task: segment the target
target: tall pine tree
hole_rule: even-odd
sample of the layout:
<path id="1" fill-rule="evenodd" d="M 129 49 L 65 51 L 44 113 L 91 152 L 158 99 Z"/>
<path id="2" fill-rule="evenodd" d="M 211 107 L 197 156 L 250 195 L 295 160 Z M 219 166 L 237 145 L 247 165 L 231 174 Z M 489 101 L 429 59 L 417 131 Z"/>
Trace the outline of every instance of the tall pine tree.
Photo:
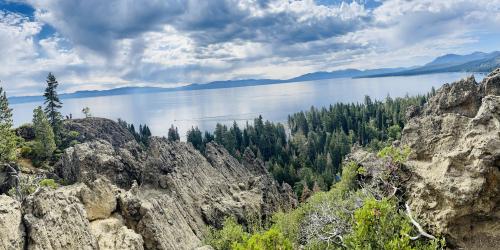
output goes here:
<path id="1" fill-rule="evenodd" d="M 0 89 L 0 163 L 11 161 L 16 159 L 16 136 L 12 128 L 13 121 L 12 118 L 12 109 L 10 109 L 7 97 L 5 92 L 1 86 Z"/>
<path id="2" fill-rule="evenodd" d="M 169 129 L 168 132 L 168 141 L 179 141 L 180 139 L 180 135 L 179 135 L 177 127 L 174 128 L 173 124 Z"/>
<path id="3" fill-rule="evenodd" d="M 45 99 L 44 105 L 46 105 L 44 110 L 47 117 L 53 130 L 55 138 L 56 144 L 60 144 L 62 137 L 62 116 L 59 110 L 62 106 L 62 102 L 60 100 L 56 90 L 59 85 L 55 77 L 52 73 L 49 73 L 46 80 L 47 84 L 44 95 Z"/>

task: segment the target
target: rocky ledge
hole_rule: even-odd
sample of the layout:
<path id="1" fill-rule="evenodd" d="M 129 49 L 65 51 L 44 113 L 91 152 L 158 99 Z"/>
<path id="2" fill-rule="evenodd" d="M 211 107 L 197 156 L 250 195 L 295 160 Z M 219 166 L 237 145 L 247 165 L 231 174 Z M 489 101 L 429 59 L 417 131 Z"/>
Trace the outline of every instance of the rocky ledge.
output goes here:
<path id="1" fill-rule="evenodd" d="M 500 89 L 500 68 L 485 77 L 481 83 L 477 83 L 472 76 L 453 83 L 443 85 L 421 110 L 409 110 L 409 119 L 402 132 L 402 140 L 397 144 L 411 148 L 409 160 L 400 174 L 406 175 L 400 188 L 401 196 L 408 204 L 414 216 L 432 234 L 444 236 L 449 243 L 447 247 L 463 249 L 497 249 L 500 241 Z M 356 147 L 347 158 L 366 168 L 370 176 L 376 176 L 384 162 L 372 153 Z"/>
<path id="2" fill-rule="evenodd" d="M 422 114 L 410 119 L 404 129 L 401 142 L 413 149 L 409 164 L 413 175 L 407 186 L 409 203 L 415 213 L 434 232 L 445 235 L 453 245 L 470 249 L 497 249 L 500 237 L 500 92 L 500 68 L 485 77 L 479 85 L 472 76 L 451 84 L 446 84 L 431 98 L 422 111 Z"/>
<path id="3" fill-rule="evenodd" d="M 247 218 L 263 219 L 280 210 L 286 210 L 296 206 L 296 199 L 289 185 L 278 185 L 267 171 L 262 161 L 256 160 L 251 151 L 244 152 L 241 162 L 234 158 L 222 147 L 212 143 L 207 145 L 205 156 L 187 143 L 168 141 L 164 138 L 151 137 L 148 149 L 140 146 L 129 132 L 113 121 L 98 118 L 69 121 L 70 129 L 79 132 L 84 142 L 67 149 L 54 169 L 57 174 L 67 185 L 54 190 L 42 189 L 31 195 L 21 204 L 7 196 L 0 196 L 0 234 L 3 245 L 8 249 L 191 249 L 203 246 L 202 240 L 209 226 L 220 227 L 225 217 L 232 216 L 245 225 Z"/>

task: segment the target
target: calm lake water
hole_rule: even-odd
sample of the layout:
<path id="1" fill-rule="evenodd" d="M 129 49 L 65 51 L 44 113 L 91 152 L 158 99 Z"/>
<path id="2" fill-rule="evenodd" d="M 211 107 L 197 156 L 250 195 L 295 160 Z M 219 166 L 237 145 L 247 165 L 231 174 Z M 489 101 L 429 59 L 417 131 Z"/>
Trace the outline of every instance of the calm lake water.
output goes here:
<path id="1" fill-rule="evenodd" d="M 393 77 L 354 79 L 347 78 L 258 86 L 235 88 L 141 94 L 63 100 L 64 104 L 62 110 L 63 115 L 72 114 L 74 118 L 83 117 L 82 108 L 89 107 L 93 116 L 109 118 L 115 120 L 119 118 L 135 124 L 148 124 L 154 135 L 165 136 L 171 124 L 178 127 L 180 135 L 184 138 L 187 131 L 193 126 L 198 126 L 202 131 L 207 130 L 212 131 L 217 123 L 231 124 L 235 121 L 242 125 L 261 114 L 264 119 L 279 122 L 286 122 L 288 114 L 308 109 L 312 106 L 320 107 L 339 102 L 362 102 L 365 95 L 369 95 L 373 99 L 383 100 L 386 96 L 397 97 L 428 93 L 432 87 L 439 88 L 442 84 L 452 82 L 466 76 L 466 73 L 437 74 L 402 77 Z M 16 126 L 32 121 L 32 110 L 42 103 L 24 103 L 13 105 L 14 113 L 14 121 Z M 477 74 L 476 78 L 478 82 L 483 76 Z"/>

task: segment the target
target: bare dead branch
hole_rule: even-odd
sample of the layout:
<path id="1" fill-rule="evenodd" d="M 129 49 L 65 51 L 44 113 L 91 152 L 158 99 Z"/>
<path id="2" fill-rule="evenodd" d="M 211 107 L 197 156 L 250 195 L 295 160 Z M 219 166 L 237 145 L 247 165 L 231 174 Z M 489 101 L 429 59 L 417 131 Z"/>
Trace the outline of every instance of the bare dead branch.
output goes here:
<path id="1" fill-rule="evenodd" d="M 413 219 L 410 207 L 409 207 L 408 203 L 405 203 L 406 211 L 409 218 L 411 222 L 417 229 L 419 233 L 419 235 L 418 236 L 410 237 L 412 240 L 415 240 L 423 236 L 430 239 L 437 239 L 432 235 L 427 233 L 418 222 Z"/>

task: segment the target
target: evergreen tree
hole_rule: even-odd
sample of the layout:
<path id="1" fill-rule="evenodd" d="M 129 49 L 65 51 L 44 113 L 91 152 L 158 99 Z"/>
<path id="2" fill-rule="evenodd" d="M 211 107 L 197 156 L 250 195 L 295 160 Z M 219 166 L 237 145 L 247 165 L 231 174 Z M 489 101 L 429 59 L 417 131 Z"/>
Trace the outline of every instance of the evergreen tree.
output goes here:
<path id="1" fill-rule="evenodd" d="M 152 134 L 148 126 L 146 124 L 144 125 L 140 125 L 139 130 L 139 137 L 140 142 L 142 142 L 145 146 L 149 146 L 149 138 L 150 138 Z"/>
<path id="2" fill-rule="evenodd" d="M 211 142 L 214 141 L 214 137 L 210 132 L 206 131 L 205 131 L 203 139 L 203 147 L 204 148 L 206 144 Z"/>
<path id="3" fill-rule="evenodd" d="M 10 109 L 7 97 L 5 92 L 1 86 L 0 89 L 0 163 L 11 161 L 16 159 L 16 136 L 12 128 L 13 121 L 12 120 L 12 109 Z"/>
<path id="4" fill-rule="evenodd" d="M 56 143 L 59 144 L 62 138 L 62 116 L 59 110 L 62 106 L 62 102 L 60 100 L 56 90 L 59 85 L 55 77 L 52 73 L 49 73 L 46 80 L 47 84 L 44 95 L 45 99 L 44 105 L 46 105 L 44 110 L 47 117 L 53 130 L 55 137 Z"/>
<path id="5" fill-rule="evenodd" d="M 180 139 L 180 138 L 177 127 L 174 127 L 173 125 L 169 128 L 168 133 L 168 138 L 167 136 L 168 141 L 179 141 Z"/>
<path id="6" fill-rule="evenodd" d="M 34 111 L 33 118 L 33 125 L 35 133 L 35 146 L 34 150 L 36 155 L 38 159 L 42 161 L 47 160 L 52 157 L 53 153 L 56 148 L 55 140 L 54 138 L 54 134 L 49 121 L 47 117 L 43 111 L 41 107 L 37 107 Z"/>
<path id="7" fill-rule="evenodd" d="M 196 128 L 190 128 L 192 129 L 187 132 L 187 141 L 191 143 L 196 149 L 202 152 L 204 151 L 203 137 L 201 131 L 200 131 L 197 126 Z"/>

